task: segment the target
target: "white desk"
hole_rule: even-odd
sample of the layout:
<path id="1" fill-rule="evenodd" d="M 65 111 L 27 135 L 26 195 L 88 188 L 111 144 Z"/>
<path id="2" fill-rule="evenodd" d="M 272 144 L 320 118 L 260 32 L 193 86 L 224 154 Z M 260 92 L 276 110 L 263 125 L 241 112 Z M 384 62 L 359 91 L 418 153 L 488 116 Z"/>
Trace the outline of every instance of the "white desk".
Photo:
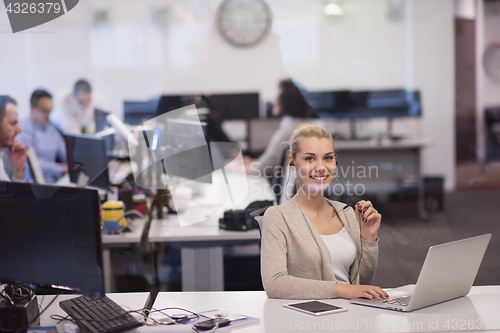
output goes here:
<path id="1" fill-rule="evenodd" d="M 234 329 L 235 332 L 246 333 L 265 332 L 269 333 L 304 332 L 322 332 L 335 331 L 350 332 L 453 332 L 474 331 L 491 332 L 500 330 L 499 306 L 500 296 L 500 286 L 473 287 L 469 295 L 458 299 L 407 313 L 368 307 L 350 304 L 348 300 L 341 299 L 323 300 L 326 302 L 348 308 L 346 312 L 317 317 L 284 308 L 283 304 L 295 302 L 291 300 L 268 299 L 264 291 L 234 292 L 165 292 L 159 293 L 153 307 L 157 309 L 168 307 L 178 307 L 197 312 L 215 309 L 259 318 L 261 323 L 242 326 Z M 149 293 L 106 294 L 125 309 L 138 309 L 144 307 Z M 54 326 L 56 322 L 49 317 L 53 314 L 66 315 L 57 302 L 74 296 L 64 295 L 59 297 L 41 317 L 41 326 Z M 127 332 L 135 333 L 158 332 L 167 331 L 167 327 L 141 327 Z M 54 296 L 46 296 L 43 300 L 39 298 L 44 308 Z M 63 332 L 63 323 L 57 326 Z M 221 331 L 230 331 L 221 327 Z"/>
<path id="2" fill-rule="evenodd" d="M 128 246 L 131 244 L 137 244 L 141 242 L 141 238 L 145 224 L 145 220 L 136 218 L 136 219 L 129 221 L 127 226 L 132 231 L 118 234 L 108 234 L 103 231 L 102 233 L 103 259 L 103 266 L 104 284 L 105 292 L 111 292 L 113 289 L 113 275 L 111 262 L 110 249 L 113 247 L 121 247 Z"/>
<path id="3" fill-rule="evenodd" d="M 489 286 L 485 287 L 473 287 L 469 295 L 465 297 L 418 310 L 409 313 L 405 313 L 350 304 L 348 300 L 340 299 L 324 300 L 325 302 L 348 308 L 346 312 L 316 317 L 296 311 L 284 308 L 283 304 L 294 302 L 290 300 L 268 299 L 264 292 L 160 292 L 153 307 L 157 308 L 171 306 L 183 307 L 195 312 L 215 309 L 260 318 L 260 324 L 243 326 L 233 331 L 241 333 L 250 332 L 284 333 L 289 332 L 318 332 L 341 331 L 366 332 L 431 332 L 454 331 L 472 331 L 466 325 L 474 326 L 474 331 L 484 331 L 489 332 L 500 329 L 500 320 L 498 316 L 500 308 L 500 286 Z M 448 322 L 449 328 L 444 327 Z"/>
<path id="4" fill-rule="evenodd" d="M 174 243 L 181 246 L 182 278 L 183 291 L 215 290 L 220 291 L 224 290 L 223 245 L 257 242 L 261 239 L 258 229 L 244 232 L 220 230 L 218 226 L 219 219 L 222 215 L 215 216 L 197 224 L 181 227 L 177 216 L 169 215 L 165 219 L 152 221 L 149 232 L 148 241 L 154 243 L 161 243 L 165 242 Z M 252 202 L 258 200 L 274 200 L 274 195 L 267 180 L 263 178 L 251 177 L 246 178 L 241 174 L 241 181 L 248 181 L 249 192 L 245 199 L 238 205 L 237 209 L 242 209 Z"/>

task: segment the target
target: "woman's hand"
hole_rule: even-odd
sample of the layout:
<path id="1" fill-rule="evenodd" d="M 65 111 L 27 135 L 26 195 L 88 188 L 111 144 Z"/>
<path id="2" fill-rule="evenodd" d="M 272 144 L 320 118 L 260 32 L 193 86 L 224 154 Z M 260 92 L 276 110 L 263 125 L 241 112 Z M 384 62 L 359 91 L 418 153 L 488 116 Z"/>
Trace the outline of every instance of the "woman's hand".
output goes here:
<path id="1" fill-rule="evenodd" d="M 377 234 L 380 227 L 381 220 L 382 216 L 374 208 L 371 202 L 362 200 L 356 204 L 355 209 L 357 219 L 360 226 L 361 234 L 362 238 L 368 241 L 375 242 L 378 238 Z"/>
<path id="2" fill-rule="evenodd" d="M 354 285 L 338 283 L 336 285 L 337 297 L 348 299 L 358 298 L 377 299 L 386 299 L 390 296 L 386 292 L 379 287 L 375 286 L 365 285 Z"/>

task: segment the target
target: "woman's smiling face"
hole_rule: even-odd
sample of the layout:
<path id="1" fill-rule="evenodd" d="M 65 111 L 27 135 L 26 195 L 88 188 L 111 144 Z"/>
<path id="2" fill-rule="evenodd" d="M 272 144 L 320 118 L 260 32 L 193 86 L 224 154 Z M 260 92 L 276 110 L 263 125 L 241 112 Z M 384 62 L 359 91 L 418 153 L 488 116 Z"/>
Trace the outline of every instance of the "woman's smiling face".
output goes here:
<path id="1" fill-rule="evenodd" d="M 333 143 L 330 139 L 312 137 L 310 138 L 304 138 L 300 139 L 299 147 L 294 160 L 290 155 L 289 162 L 295 165 L 291 167 L 296 169 L 300 188 L 305 190 L 310 193 L 314 192 L 316 193 L 323 192 L 327 188 L 334 178 L 336 169 L 336 163 Z"/>

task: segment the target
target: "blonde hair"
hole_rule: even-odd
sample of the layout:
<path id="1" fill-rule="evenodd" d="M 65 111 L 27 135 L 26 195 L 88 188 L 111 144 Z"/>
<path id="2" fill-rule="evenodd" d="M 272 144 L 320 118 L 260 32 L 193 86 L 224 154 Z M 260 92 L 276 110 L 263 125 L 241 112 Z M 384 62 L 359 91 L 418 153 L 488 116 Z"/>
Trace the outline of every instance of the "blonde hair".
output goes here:
<path id="1" fill-rule="evenodd" d="M 289 143 L 289 156 L 292 156 L 292 159 L 295 160 L 296 155 L 299 150 L 299 146 L 301 138 L 311 138 L 326 139 L 331 140 L 333 146 L 334 146 L 334 142 L 333 138 L 329 132 L 325 129 L 317 125 L 314 125 L 306 123 L 298 125 L 292 134 Z"/>

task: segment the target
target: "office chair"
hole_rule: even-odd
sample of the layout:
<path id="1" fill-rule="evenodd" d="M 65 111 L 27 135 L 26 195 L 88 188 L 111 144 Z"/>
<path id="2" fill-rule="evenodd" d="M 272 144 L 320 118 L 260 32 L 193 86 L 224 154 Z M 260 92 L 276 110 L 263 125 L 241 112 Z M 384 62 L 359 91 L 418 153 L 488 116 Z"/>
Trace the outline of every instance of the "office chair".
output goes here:
<path id="1" fill-rule="evenodd" d="M 288 153 L 289 145 L 287 144 L 283 149 L 280 154 L 277 155 L 279 160 L 275 167 L 273 175 L 271 179 L 271 186 L 274 193 L 276 197 L 276 202 L 278 205 L 283 203 L 289 200 L 295 194 L 297 190 L 296 185 L 296 180 L 294 174 L 290 174 L 291 170 L 290 166 L 288 162 Z"/>
<path id="2" fill-rule="evenodd" d="M 489 107 L 484 110 L 484 116 L 487 133 L 487 137 L 486 144 L 487 144 L 486 151 L 486 162 L 500 159 L 500 107 Z"/>

